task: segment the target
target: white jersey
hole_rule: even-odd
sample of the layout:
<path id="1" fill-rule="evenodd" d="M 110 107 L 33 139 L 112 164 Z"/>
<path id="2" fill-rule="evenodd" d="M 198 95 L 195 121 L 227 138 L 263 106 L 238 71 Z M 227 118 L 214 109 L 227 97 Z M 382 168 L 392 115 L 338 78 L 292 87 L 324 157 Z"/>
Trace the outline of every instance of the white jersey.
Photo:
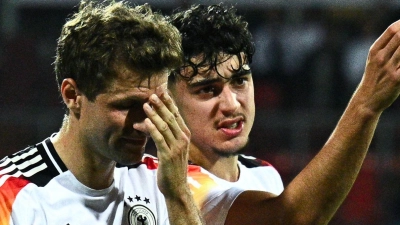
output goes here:
<path id="1" fill-rule="evenodd" d="M 40 143 L 0 160 L 0 225 L 52 225 L 56 224 L 69 225 L 83 224 L 132 225 L 169 225 L 167 209 L 164 197 L 158 189 L 157 182 L 157 170 L 158 162 L 156 158 L 146 154 L 140 163 L 132 166 L 116 166 L 114 173 L 114 182 L 108 189 L 96 190 L 87 187 L 78 181 L 61 160 L 56 152 L 49 138 Z M 218 178 L 196 165 L 189 165 L 188 180 L 196 202 L 200 208 L 207 223 L 212 225 L 223 224 L 230 206 L 239 194 L 245 190 L 263 190 L 278 194 L 282 193 L 283 187 L 279 174 L 273 167 L 265 162 L 239 156 L 240 178 L 237 182 L 228 182 Z"/>
<path id="2" fill-rule="evenodd" d="M 239 194 L 246 190 L 266 191 L 277 195 L 281 194 L 284 189 L 282 180 L 278 172 L 272 165 L 265 161 L 244 155 L 239 155 L 238 165 L 240 170 L 240 175 L 238 181 L 234 182 L 230 182 L 215 176 L 202 168 L 189 168 L 189 183 L 196 202 L 202 213 L 207 224 L 218 225 L 223 225 L 224 223 L 230 207 Z"/>
<path id="3" fill-rule="evenodd" d="M 78 181 L 75 177 L 65 166 L 57 154 L 50 140 L 47 139 L 41 143 L 0 160 L 0 225 L 10 224 L 19 225 L 45 225 L 68 224 L 72 225 L 83 224 L 142 225 L 169 224 L 165 200 L 156 183 L 156 159 L 148 155 L 144 156 L 142 162 L 134 166 L 125 166 L 115 168 L 113 184 L 109 188 L 101 190 L 95 190 L 87 187 Z"/>

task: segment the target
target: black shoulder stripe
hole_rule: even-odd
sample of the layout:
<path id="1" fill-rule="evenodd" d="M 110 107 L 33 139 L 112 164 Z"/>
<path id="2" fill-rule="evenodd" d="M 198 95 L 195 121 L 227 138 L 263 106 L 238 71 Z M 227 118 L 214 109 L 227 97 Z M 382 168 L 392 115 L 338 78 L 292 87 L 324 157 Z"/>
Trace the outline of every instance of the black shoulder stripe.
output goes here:
<path id="1" fill-rule="evenodd" d="M 45 141 L 46 144 L 51 154 L 58 165 L 63 172 L 67 171 L 68 170 L 67 168 L 59 156 L 55 149 L 53 144 L 51 143 L 50 138 L 47 138 Z"/>
<path id="2" fill-rule="evenodd" d="M 50 138 L 47 138 L 44 142 L 49 151 L 50 155 L 47 152 L 43 143 L 39 143 L 37 146 L 38 151 L 39 151 L 42 156 L 44 161 L 48 167 L 48 169 L 52 176 L 56 176 L 60 174 L 59 170 L 55 167 L 58 166 L 61 170 L 63 172 L 67 171 L 67 169 L 65 165 L 60 158 L 56 152 L 53 145 L 50 140 Z M 53 159 L 49 158 L 52 157 Z"/>
<path id="3" fill-rule="evenodd" d="M 239 155 L 238 159 L 242 164 L 248 168 L 252 168 L 264 166 L 271 166 L 271 164 L 266 161 L 259 159 L 251 157 L 247 157 L 243 155 Z"/>
<path id="4" fill-rule="evenodd" d="M 36 167 L 45 165 L 45 169 L 39 170 L 31 176 L 25 178 L 35 184 L 39 186 L 44 186 L 54 178 L 60 174 L 59 170 L 55 167 L 64 168 L 65 170 L 60 169 L 65 172 L 66 170 L 65 166 L 57 154 L 49 138 L 42 142 L 35 145 L 35 149 L 36 148 L 41 158 L 40 162 L 35 163 L 36 166 L 28 166 L 30 167 L 25 169 L 29 170 L 29 169 L 33 170 Z M 45 148 L 49 149 L 47 152 Z"/>

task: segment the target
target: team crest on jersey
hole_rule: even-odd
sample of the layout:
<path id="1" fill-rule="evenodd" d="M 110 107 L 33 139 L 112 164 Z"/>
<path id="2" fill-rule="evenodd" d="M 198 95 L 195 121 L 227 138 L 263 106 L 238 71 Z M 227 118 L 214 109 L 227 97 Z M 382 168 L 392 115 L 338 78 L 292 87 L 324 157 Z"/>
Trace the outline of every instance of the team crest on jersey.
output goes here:
<path id="1" fill-rule="evenodd" d="M 150 209 L 143 205 L 134 205 L 130 210 L 128 216 L 130 225 L 156 225 L 156 221 L 155 217 L 153 213 Z"/>

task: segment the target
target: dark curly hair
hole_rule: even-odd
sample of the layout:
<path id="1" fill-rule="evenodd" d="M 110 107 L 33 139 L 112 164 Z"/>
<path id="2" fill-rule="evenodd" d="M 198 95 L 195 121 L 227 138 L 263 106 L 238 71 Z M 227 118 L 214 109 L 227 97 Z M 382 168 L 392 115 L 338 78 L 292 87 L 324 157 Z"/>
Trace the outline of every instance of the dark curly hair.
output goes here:
<path id="1" fill-rule="evenodd" d="M 237 55 L 241 60 L 240 53 L 244 52 L 246 62 L 241 62 L 239 69 L 243 69 L 243 63 L 250 64 L 255 50 L 251 34 L 248 28 L 248 24 L 242 16 L 238 15 L 236 9 L 232 6 L 227 6 L 222 4 L 208 6 L 202 5 L 194 5 L 190 8 L 186 10 L 178 9 L 169 19 L 174 26 L 177 27 L 182 37 L 182 45 L 184 53 L 184 67 L 190 66 L 193 72 L 189 77 L 183 74 L 181 68 L 175 71 L 175 72 L 188 79 L 196 75 L 198 67 L 209 66 L 209 69 L 215 69 L 219 63 L 219 57 L 221 53 L 229 55 Z M 202 62 L 195 65 L 190 59 L 195 56 L 203 55 Z M 170 80 L 175 77 L 170 76 Z"/>
<path id="2" fill-rule="evenodd" d="M 110 1 L 101 2 L 84 1 L 80 4 L 79 11 L 72 15 L 63 27 L 57 46 L 57 50 L 55 62 L 55 71 L 59 88 L 64 78 L 73 78 L 79 88 L 90 101 L 94 101 L 97 95 L 105 91 L 110 83 L 115 79 L 121 67 L 126 67 L 139 74 L 143 80 L 151 77 L 156 73 L 166 70 L 172 70 L 182 65 L 182 51 L 180 34 L 176 28 L 172 25 L 159 13 L 152 11 L 149 5 L 131 7 L 125 2 Z"/>

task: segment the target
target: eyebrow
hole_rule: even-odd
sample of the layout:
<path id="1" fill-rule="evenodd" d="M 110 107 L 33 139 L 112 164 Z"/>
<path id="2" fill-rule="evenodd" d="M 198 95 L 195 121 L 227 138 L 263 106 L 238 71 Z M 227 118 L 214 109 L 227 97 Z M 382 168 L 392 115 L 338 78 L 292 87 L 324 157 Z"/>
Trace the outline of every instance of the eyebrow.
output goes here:
<path id="1" fill-rule="evenodd" d="M 193 88 L 201 86 L 205 86 L 216 82 L 221 80 L 222 79 L 226 80 L 230 80 L 243 76 L 250 74 L 251 74 L 251 68 L 250 70 L 246 70 L 242 69 L 238 71 L 235 71 L 229 79 L 222 78 L 221 76 L 217 75 L 217 77 L 211 78 L 206 78 L 196 82 L 190 83 L 189 81 L 188 86 L 192 88 Z"/>

